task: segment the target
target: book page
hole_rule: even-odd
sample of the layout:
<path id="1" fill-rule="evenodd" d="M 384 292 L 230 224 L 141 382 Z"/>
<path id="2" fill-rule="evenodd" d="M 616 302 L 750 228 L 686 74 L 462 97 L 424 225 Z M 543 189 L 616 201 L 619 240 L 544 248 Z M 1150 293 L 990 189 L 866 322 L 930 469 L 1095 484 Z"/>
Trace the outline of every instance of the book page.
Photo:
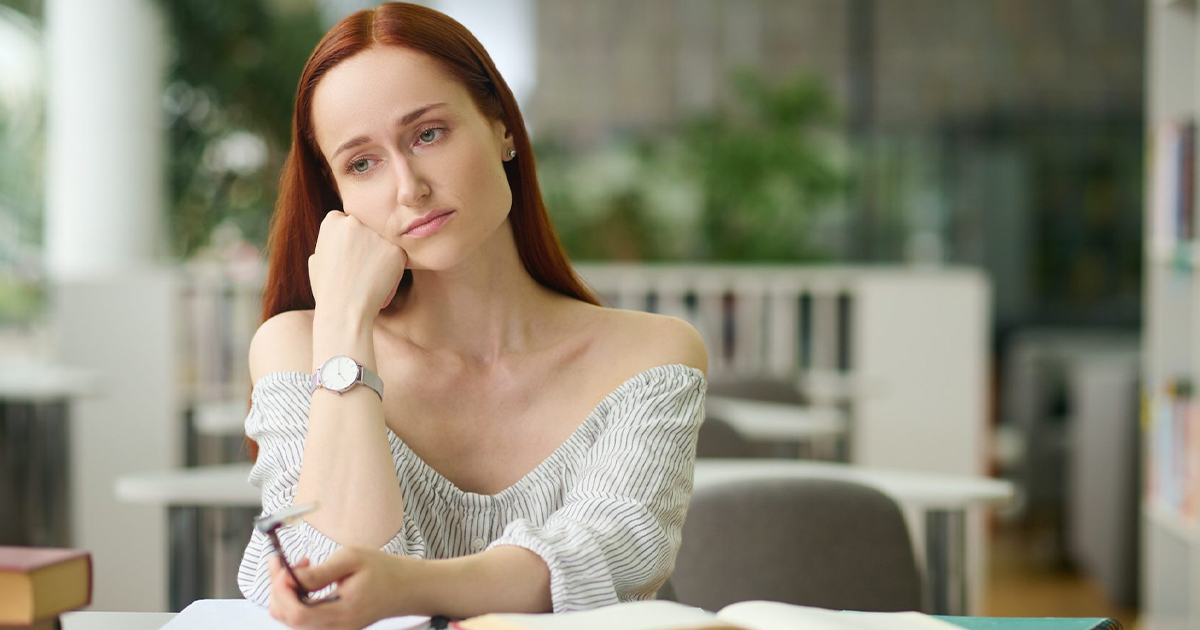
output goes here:
<path id="1" fill-rule="evenodd" d="M 872 613 L 846 612 L 767 601 L 747 601 L 729 605 L 717 613 L 718 617 L 753 630 L 778 630 L 784 628 L 800 630 L 962 630 L 959 626 L 917 612 Z"/>
<path id="2" fill-rule="evenodd" d="M 166 630 L 290 630 L 287 626 L 272 617 L 267 609 L 247 600 L 241 599 L 231 599 L 215 600 L 197 600 L 188 606 L 162 628 Z M 429 628 L 429 617 L 414 616 L 383 619 L 367 627 L 367 630 L 419 630 Z"/>
<path id="3" fill-rule="evenodd" d="M 852 617 L 856 622 L 855 628 L 861 628 L 865 630 L 883 630 L 887 629 L 902 630 L 962 630 L 961 627 L 943 620 L 917 612 L 890 613 L 868 612 L 845 612 L 840 614 Z"/>
<path id="4" fill-rule="evenodd" d="M 454 627 L 466 630 L 704 630 L 749 630 L 732 625 L 701 609 L 673 602 L 656 600 L 623 603 L 586 611 L 552 614 L 492 614 L 457 622 Z"/>

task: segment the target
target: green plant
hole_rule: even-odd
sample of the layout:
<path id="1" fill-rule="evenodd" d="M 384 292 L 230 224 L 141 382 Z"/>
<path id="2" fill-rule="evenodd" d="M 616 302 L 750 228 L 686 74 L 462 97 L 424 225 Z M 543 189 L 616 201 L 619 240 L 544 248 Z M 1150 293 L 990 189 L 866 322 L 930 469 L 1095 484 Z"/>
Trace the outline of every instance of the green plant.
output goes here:
<path id="1" fill-rule="evenodd" d="M 42 42 L 40 26 L 32 14 L 32 3 L 17 3 L 14 8 L 0 4 L 0 325 L 32 321 L 45 306 L 45 296 L 41 289 L 42 271 L 41 241 L 42 231 L 44 131 L 43 101 Z"/>
<path id="2" fill-rule="evenodd" d="M 580 156 L 551 141 L 539 143 L 538 155 L 544 190 L 562 239 L 573 257 L 586 259 L 811 261 L 828 257 L 828 252 L 809 235 L 813 220 L 838 200 L 848 181 L 841 148 L 833 128 L 838 118 L 825 90 L 815 79 L 804 77 L 774 86 L 745 71 L 732 79 L 740 99 L 735 106 L 693 119 L 667 134 L 617 139 Z"/>
<path id="3" fill-rule="evenodd" d="M 324 30 L 318 11 L 311 1 L 272 2 L 267 0 L 240 0 L 236 2 L 212 2 L 208 0 L 159 0 L 167 18 L 172 49 L 164 101 L 168 114 L 170 151 L 169 178 L 172 247 L 176 255 L 186 259 L 205 246 L 215 225 L 236 225 L 253 243 L 264 243 L 276 192 L 277 177 L 290 141 L 290 126 L 294 93 L 302 66 Z"/>

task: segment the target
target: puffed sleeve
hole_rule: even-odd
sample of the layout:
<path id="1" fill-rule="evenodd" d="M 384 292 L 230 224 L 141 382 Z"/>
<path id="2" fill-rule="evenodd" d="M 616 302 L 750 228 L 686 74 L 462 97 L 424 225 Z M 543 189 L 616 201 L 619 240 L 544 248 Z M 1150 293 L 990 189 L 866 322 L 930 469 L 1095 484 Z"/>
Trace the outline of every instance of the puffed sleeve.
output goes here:
<path id="1" fill-rule="evenodd" d="M 308 388 L 309 376 L 301 372 L 281 371 L 263 376 L 254 386 L 251 396 L 251 408 L 245 421 L 246 435 L 259 444 L 258 457 L 251 470 L 249 481 L 262 490 L 262 514 L 270 514 L 292 506 L 301 470 L 311 395 Z M 275 552 L 267 536 L 253 529 L 239 568 L 238 585 L 245 598 L 265 606 L 268 602 L 270 583 L 267 558 Z M 322 562 L 341 546 L 304 521 L 279 529 L 280 541 L 288 560 L 294 562 L 306 556 L 315 565 Z M 381 550 L 391 554 L 424 557 L 424 543 L 415 521 L 406 513 L 402 528 Z M 398 458 L 399 439 L 389 430 L 388 437 L 394 461 Z M 332 586 L 318 593 L 322 595 L 332 590 Z"/>
<path id="2" fill-rule="evenodd" d="M 650 599 L 671 574 L 680 544 L 682 526 L 692 490 L 697 433 L 703 418 L 707 383 L 701 370 L 681 365 L 657 367 L 636 376 L 628 393 L 609 409 L 606 426 L 585 457 L 574 482 L 566 490 L 563 505 L 539 525 L 523 518 L 511 521 L 489 547 L 512 545 L 527 548 L 540 556 L 550 569 L 553 612 L 583 610 L 620 602 Z"/>

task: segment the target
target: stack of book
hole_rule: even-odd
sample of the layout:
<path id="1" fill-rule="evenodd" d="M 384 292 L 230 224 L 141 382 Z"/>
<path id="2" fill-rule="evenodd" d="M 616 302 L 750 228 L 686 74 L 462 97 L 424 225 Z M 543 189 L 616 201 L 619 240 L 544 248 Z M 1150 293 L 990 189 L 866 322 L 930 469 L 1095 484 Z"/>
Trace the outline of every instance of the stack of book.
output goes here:
<path id="1" fill-rule="evenodd" d="M 32 628 L 38 630 L 56 629 L 60 627 L 59 614 L 89 605 L 92 597 L 92 559 L 90 553 L 83 550 L 25 547 L 0 546 L 0 627 Z"/>
<path id="2" fill-rule="evenodd" d="M 1195 405 L 1194 386 L 1190 380 L 1179 378 L 1170 380 L 1152 399 L 1145 429 L 1148 443 L 1147 455 L 1146 496 L 1155 508 L 1175 516 L 1190 527 L 1195 522 L 1200 501 L 1200 409 Z"/>
<path id="3" fill-rule="evenodd" d="M 1152 159 L 1154 176 L 1150 183 L 1152 191 L 1153 240 L 1171 246 L 1197 237 L 1194 205 L 1195 191 L 1195 161 L 1196 123 L 1190 120 L 1163 122 L 1155 130 Z"/>

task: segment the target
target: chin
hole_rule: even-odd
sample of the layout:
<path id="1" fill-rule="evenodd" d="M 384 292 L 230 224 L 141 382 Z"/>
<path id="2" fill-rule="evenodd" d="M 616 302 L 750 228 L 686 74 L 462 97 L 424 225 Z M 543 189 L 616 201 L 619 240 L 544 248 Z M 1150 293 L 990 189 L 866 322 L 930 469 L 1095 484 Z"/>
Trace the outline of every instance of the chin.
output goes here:
<path id="1" fill-rule="evenodd" d="M 467 257 L 457 248 L 447 248 L 432 247 L 419 253 L 410 253 L 406 267 L 410 270 L 425 271 L 443 271 L 451 269 L 459 265 Z"/>

